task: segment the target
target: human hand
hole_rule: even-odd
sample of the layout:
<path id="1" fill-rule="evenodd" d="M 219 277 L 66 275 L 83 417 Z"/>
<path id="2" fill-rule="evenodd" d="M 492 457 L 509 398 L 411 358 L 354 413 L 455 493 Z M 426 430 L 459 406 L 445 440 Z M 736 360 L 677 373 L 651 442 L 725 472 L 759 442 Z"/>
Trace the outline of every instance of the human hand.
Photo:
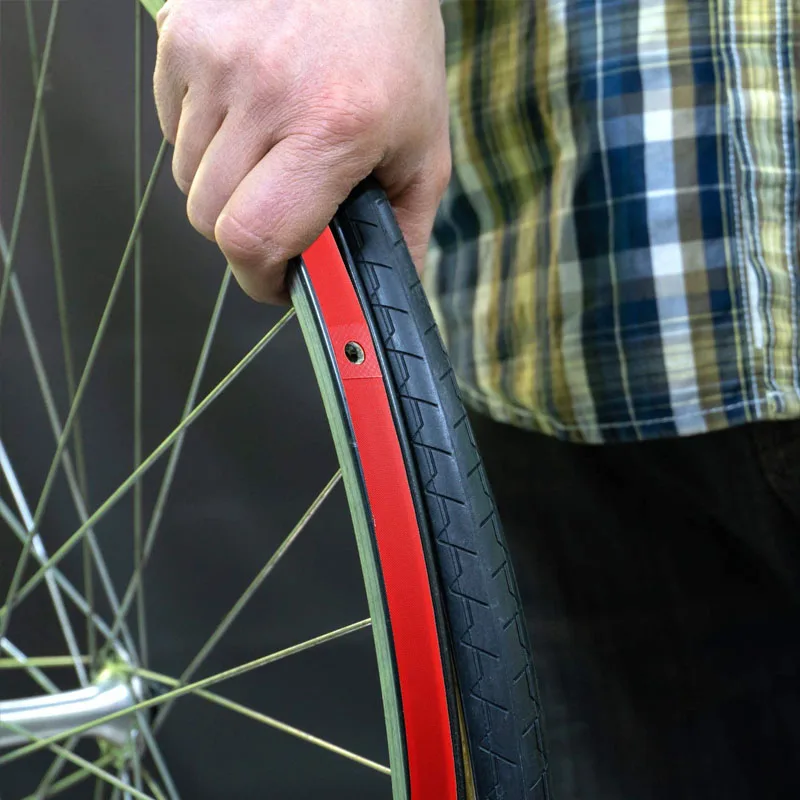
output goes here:
<path id="1" fill-rule="evenodd" d="M 437 0 L 170 0 L 158 15 L 159 40 L 154 82 L 159 119 L 167 139 L 174 144 L 173 173 L 180 189 L 188 195 L 187 212 L 193 227 L 220 246 L 242 288 L 257 300 L 280 302 L 287 299 L 286 264 L 318 238 L 352 188 L 373 172 L 387 193 L 417 267 L 422 265 L 436 210 L 451 175 L 443 27 Z"/>

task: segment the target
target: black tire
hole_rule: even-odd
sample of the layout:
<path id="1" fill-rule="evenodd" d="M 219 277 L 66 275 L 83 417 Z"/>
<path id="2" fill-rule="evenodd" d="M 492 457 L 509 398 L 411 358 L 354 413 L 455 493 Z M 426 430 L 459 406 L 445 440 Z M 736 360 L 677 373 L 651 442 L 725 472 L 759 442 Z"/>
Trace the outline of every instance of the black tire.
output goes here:
<path id="1" fill-rule="evenodd" d="M 410 256 L 386 196 L 373 180 L 361 185 L 342 206 L 332 226 L 350 268 L 388 370 L 399 432 L 412 459 L 424 517 L 432 540 L 429 546 L 447 613 L 451 656 L 454 662 L 467 732 L 474 784 L 479 800 L 549 798 L 546 762 L 536 684 L 529 642 L 516 582 L 495 504 L 447 354 Z"/>

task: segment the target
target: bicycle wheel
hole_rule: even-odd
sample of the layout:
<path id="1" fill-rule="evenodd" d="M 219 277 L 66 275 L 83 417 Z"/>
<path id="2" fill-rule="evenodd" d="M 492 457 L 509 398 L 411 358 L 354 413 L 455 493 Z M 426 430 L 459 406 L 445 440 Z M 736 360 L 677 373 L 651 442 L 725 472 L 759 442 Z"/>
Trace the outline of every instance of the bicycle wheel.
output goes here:
<path id="1" fill-rule="evenodd" d="M 22 548 L 6 573 L 0 632 L 4 668 L 27 672 L 46 693 L 32 698 L 0 694 L 0 772 L 50 751 L 41 782 L 28 797 L 89 796 L 82 780 L 95 776 L 97 797 L 106 783 L 118 797 L 179 797 L 182 793 L 159 746 L 158 735 L 175 700 L 191 696 L 258 722 L 388 777 L 384 787 L 357 794 L 427 800 L 546 797 L 547 788 L 533 670 L 515 583 L 492 498 L 446 354 L 388 202 L 376 185 L 367 182 L 343 205 L 329 229 L 296 265 L 291 294 L 323 400 L 340 468 L 216 627 L 177 678 L 153 670 L 147 657 L 144 596 L 158 594 L 147 573 L 186 432 L 290 321 L 294 312 L 286 313 L 203 400 L 196 400 L 230 276 L 222 281 L 180 424 L 145 457 L 141 447 L 142 401 L 135 402 L 136 468 L 90 513 L 86 506 L 85 452 L 80 437 L 80 409 L 129 261 L 141 281 L 139 233 L 164 150 L 162 143 L 149 184 L 138 189 L 139 210 L 81 375 L 70 378 L 70 347 L 65 343 L 67 414 L 60 415 L 19 276 L 15 274 L 19 221 L 35 142 L 41 149 L 48 213 L 55 197 L 42 99 L 59 3 L 52 3 L 44 49 L 38 55 L 31 2 L 24 3 L 37 90 L 9 241 L 1 240 L 4 270 L 0 293 L 0 325 L 8 303 L 19 318 L 21 339 L 32 360 L 57 450 L 49 454 L 40 498 L 31 510 L 18 476 L 19 450 L 0 448 L 6 490 L 0 504 L 3 521 Z M 341 475 L 346 490 L 370 617 L 198 679 L 199 669 L 334 490 Z M 340 642 L 368 627 L 372 629 L 386 733 L 387 767 L 209 689 L 336 640 Z M 16 646 L 14 620 L 31 625 L 24 605 L 39 589 L 51 602 L 68 655 L 35 657 Z M 104 559 L 100 526 L 129 492 L 133 494 L 131 576 L 117 589 Z M 79 523 L 73 533 L 56 536 L 47 504 L 60 485 L 75 507 Z M 145 528 L 143 477 L 168 455 Z M 77 688 L 58 692 L 49 670 L 73 666 Z M 134 334 L 142 328 L 141 290 L 134 280 Z M 262 787 L 274 789 L 278 764 L 264 764 Z M 62 332 L 68 327 L 63 287 L 56 286 Z M 134 369 L 141 375 L 141 343 L 133 345 Z M 299 785 L 280 796 L 309 796 Z M 81 564 L 69 563 L 79 545 L 84 550 Z M 50 235 L 57 240 L 56 216 L 51 212 Z M 77 769 L 61 777 L 70 761 Z M 8 800 L 2 776 L 0 796 Z"/>

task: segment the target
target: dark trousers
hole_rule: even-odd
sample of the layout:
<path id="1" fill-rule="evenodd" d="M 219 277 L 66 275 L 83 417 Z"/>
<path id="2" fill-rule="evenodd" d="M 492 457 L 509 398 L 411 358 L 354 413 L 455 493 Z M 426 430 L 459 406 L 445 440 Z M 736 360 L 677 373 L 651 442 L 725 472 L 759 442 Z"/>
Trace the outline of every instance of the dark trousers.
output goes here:
<path id="1" fill-rule="evenodd" d="M 761 424 L 690 439 L 601 447 L 572 445 L 475 417 L 474 423 L 515 562 L 530 629 L 543 705 L 553 800 L 770 800 L 800 797 L 800 423 Z"/>

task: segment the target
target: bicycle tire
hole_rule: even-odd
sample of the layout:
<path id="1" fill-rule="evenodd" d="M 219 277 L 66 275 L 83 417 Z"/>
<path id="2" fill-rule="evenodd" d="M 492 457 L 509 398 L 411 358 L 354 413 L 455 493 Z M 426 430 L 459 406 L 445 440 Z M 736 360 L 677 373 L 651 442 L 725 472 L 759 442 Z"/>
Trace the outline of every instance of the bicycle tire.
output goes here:
<path id="1" fill-rule="evenodd" d="M 459 698 L 448 697 L 452 727 L 455 707 L 461 708 L 468 755 L 471 788 L 460 789 L 481 800 L 545 798 L 549 796 L 541 718 L 531 651 L 516 583 L 497 510 L 446 351 L 412 261 L 386 195 L 372 179 L 357 188 L 339 210 L 330 228 L 368 323 L 383 376 L 405 460 L 431 577 L 432 590 L 443 637 L 443 659 L 452 661 Z"/>

